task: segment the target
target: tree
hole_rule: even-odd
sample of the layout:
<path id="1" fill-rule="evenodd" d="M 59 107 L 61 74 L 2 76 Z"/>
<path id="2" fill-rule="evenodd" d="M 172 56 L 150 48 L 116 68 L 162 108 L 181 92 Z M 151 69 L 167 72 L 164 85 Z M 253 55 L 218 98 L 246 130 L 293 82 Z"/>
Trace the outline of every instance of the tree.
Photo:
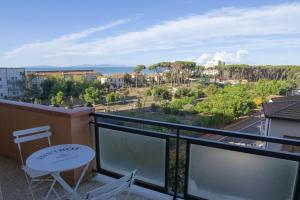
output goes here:
<path id="1" fill-rule="evenodd" d="M 107 107 L 109 104 L 110 103 L 114 103 L 116 100 L 116 93 L 114 92 L 112 92 L 106 95 L 106 97 Z"/>
<path id="2" fill-rule="evenodd" d="M 54 87 L 57 83 L 57 82 L 54 78 L 50 77 L 49 77 L 45 79 L 40 85 L 42 89 L 42 97 L 46 99 L 49 99 L 50 95 L 51 97 L 52 91 Z"/>
<path id="3" fill-rule="evenodd" d="M 85 93 L 84 93 L 83 97 L 86 103 L 89 104 L 95 105 L 99 100 L 100 94 L 100 92 L 98 88 L 90 87 L 89 87 L 85 89 Z"/>
<path id="4" fill-rule="evenodd" d="M 216 85 L 212 84 L 211 84 L 205 88 L 204 91 L 205 95 L 207 96 L 216 95 L 214 94 L 218 93 L 219 90 Z"/>
<path id="5" fill-rule="evenodd" d="M 62 106 L 65 104 L 65 97 L 63 92 L 61 91 L 59 91 L 56 95 L 51 98 L 51 103 L 52 105 L 57 107 Z"/>
<path id="6" fill-rule="evenodd" d="M 161 73 L 165 70 L 170 67 L 170 62 L 159 62 L 161 63 L 154 64 L 148 67 L 149 70 L 157 72 L 156 73 L 158 78 L 157 79 L 157 84 L 160 85 L 160 81 Z"/>
<path id="7" fill-rule="evenodd" d="M 130 87 L 131 85 L 131 78 L 130 74 L 126 73 L 125 72 L 123 79 L 124 77 L 124 84 L 126 87 Z"/>
<path id="8" fill-rule="evenodd" d="M 166 100 L 171 100 L 172 96 L 171 92 L 166 88 L 160 87 L 155 86 L 152 90 L 152 94 L 154 97 L 154 99 L 159 101 Z"/>
<path id="9" fill-rule="evenodd" d="M 144 65 L 139 65 L 135 67 L 134 69 L 135 77 L 136 87 L 137 89 L 138 81 L 138 76 L 142 71 L 146 69 L 146 66 Z"/>

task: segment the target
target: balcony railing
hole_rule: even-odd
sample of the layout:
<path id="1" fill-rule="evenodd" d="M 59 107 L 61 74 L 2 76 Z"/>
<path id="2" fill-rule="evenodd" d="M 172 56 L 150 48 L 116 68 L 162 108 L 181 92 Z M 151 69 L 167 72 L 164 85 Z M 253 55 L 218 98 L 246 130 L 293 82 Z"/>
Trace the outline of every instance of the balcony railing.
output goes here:
<path id="1" fill-rule="evenodd" d="M 300 185 L 299 181 L 300 173 L 300 154 L 269 149 L 267 143 L 276 143 L 280 145 L 287 145 L 300 146 L 300 142 L 288 139 L 260 136 L 242 133 L 163 122 L 101 113 L 94 113 L 94 118 L 95 136 L 97 163 L 97 172 L 107 175 L 117 177 L 134 169 L 138 169 L 138 184 L 144 187 L 163 192 L 176 198 L 193 199 L 212 199 L 216 200 L 237 199 L 270 199 L 274 200 L 293 199 L 299 199 Z M 221 142 L 219 138 L 230 137 L 233 141 L 242 140 L 247 140 L 249 144 L 260 142 L 260 147 L 248 145 L 243 146 L 232 143 Z"/>

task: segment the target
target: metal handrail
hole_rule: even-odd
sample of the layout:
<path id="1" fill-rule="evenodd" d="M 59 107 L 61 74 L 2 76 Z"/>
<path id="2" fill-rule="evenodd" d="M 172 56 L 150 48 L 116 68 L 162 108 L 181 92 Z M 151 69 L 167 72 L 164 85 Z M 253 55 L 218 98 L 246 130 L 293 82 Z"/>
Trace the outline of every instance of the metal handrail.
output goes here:
<path id="1" fill-rule="evenodd" d="M 179 158 L 180 149 L 179 146 L 179 140 L 183 140 L 187 142 L 187 149 L 190 144 L 196 144 L 216 148 L 264 156 L 290 160 L 300 163 L 300 154 L 281 151 L 277 151 L 255 147 L 243 146 L 197 137 L 189 136 L 180 134 L 180 130 L 185 130 L 197 132 L 231 137 L 244 139 L 248 139 L 273 143 L 283 144 L 296 146 L 300 146 L 300 141 L 291 139 L 254 135 L 233 131 L 224 130 L 186 125 L 152 120 L 124 116 L 102 113 L 93 113 L 90 115 L 94 117 L 94 119 L 91 123 L 95 125 L 96 141 L 96 148 L 99 148 L 99 131 L 98 127 L 106 128 L 141 135 L 167 139 L 171 138 L 176 139 L 176 149 L 175 172 L 174 181 L 175 185 L 174 192 L 167 190 L 169 189 L 162 190 L 148 183 L 141 183 L 141 185 L 170 195 L 175 199 L 184 197 L 188 198 L 187 189 L 187 177 L 185 177 L 184 188 L 184 195 L 178 193 Z M 124 125 L 120 125 L 99 120 L 99 118 L 104 118 L 122 121 L 139 123 L 144 124 L 158 126 L 176 130 L 176 133 L 164 133 L 145 129 L 130 127 Z M 97 160 L 98 171 L 114 176 L 114 174 L 101 169 L 99 160 Z M 300 184 L 300 172 L 297 176 L 297 188 Z M 188 173 L 187 165 L 184 172 Z M 300 193 L 300 191 L 296 191 L 297 197 Z M 168 184 L 168 180 L 166 180 L 166 189 Z M 165 169 L 168 176 L 168 169 Z"/>
<path id="2" fill-rule="evenodd" d="M 119 120 L 131 122 L 135 122 L 145 124 L 158 126 L 183 130 L 199 132 L 204 133 L 208 133 L 216 135 L 232 137 L 246 139 L 261 141 L 274 143 L 291 145 L 296 146 L 300 146 L 300 141 L 291 139 L 274 137 L 270 136 L 264 136 L 256 135 L 245 133 L 235 131 L 231 131 L 218 129 L 201 127 L 188 125 L 173 123 L 159 121 L 146 119 L 136 118 L 124 116 L 110 114 L 102 113 L 92 113 L 91 115 L 95 116 L 96 117 L 102 117 L 106 118 Z"/>

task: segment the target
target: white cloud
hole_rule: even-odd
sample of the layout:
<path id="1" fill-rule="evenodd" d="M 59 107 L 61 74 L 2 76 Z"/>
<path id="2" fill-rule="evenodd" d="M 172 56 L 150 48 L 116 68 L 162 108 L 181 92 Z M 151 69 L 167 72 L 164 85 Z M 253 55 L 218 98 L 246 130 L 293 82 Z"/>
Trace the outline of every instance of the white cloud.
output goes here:
<path id="1" fill-rule="evenodd" d="M 193 56 L 186 59 L 185 60 L 193 61 L 201 65 L 207 65 L 208 63 L 212 63 L 215 61 L 222 61 L 226 63 L 240 63 L 247 54 L 249 53 L 248 50 L 242 49 L 239 50 L 235 52 L 235 53 L 223 51 L 219 52 L 216 52 L 214 55 L 206 53 L 201 54 L 199 57 L 193 57 Z"/>
<path id="2" fill-rule="evenodd" d="M 111 24 L 89 29 L 78 33 L 63 36 L 50 41 L 27 44 L 6 53 L 5 59 L 8 63 L 16 60 L 20 63 L 27 64 L 68 64 L 72 62 L 83 63 L 88 63 L 92 60 L 98 60 L 98 62 L 116 59 L 125 55 L 136 54 L 137 58 L 139 53 L 164 51 L 168 54 L 171 54 L 173 50 L 184 49 L 189 49 L 197 44 L 199 51 L 208 43 L 215 42 L 213 43 L 223 42 L 227 40 L 233 41 L 237 38 L 258 38 L 279 35 L 283 37 L 293 35 L 300 34 L 300 3 L 274 5 L 255 8 L 244 9 L 236 8 L 225 8 L 209 12 L 203 15 L 196 15 L 165 22 L 139 31 L 125 33 L 115 36 L 100 38 L 84 42 L 78 42 L 79 39 L 89 36 L 96 32 L 102 31 L 126 22 L 118 21 Z M 218 57 L 236 62 L 242 59 L 243 55 L 247 53 L 244 49 L 234 55 L 229 55 L 225 52 L 219 52 L 212 57 Z M 198 58 L 198 62 L 204 62 L 204 60 L 208 60 L 210 55 L 204 55 Z"/>
<path id="3" fill-rule="evenodd" d="M 214 60 L 218 60 L 230 63 L 234 63 L 241 62 L 242 58 L 246 55 L 248 54 L 248 50 L 246 50 L 240 49 L 242 50 L 238 50 L 235 54 L 228 52 L 224 51 L 215 53 L 214 57 L 213 58 Z"/>
<path id="4" fill-rule="evenodd" d="M 28 52 L 28 50 L 34 52 L 32 53 L 37 53 L 46 57 L 47 57 L 47 53 L 53 53 L 55 50 L 58 54 L 60 51 L 64 51 L 64 47 L 68 48 L 69 47 L 74 44 L 71 43 L 73 42 L 85 38 L 95 33 L 103 31 L 125 23 L 129 21 L 129 19 L 120 19 L 107 24 L 101 26 L 95 27 L 94 27 L 87 29 L 77 33 L 67 34 L 49 41 L 43 42 L 39 42 L 22 45 L 22 46 L 6 53 L 6 57 L 12 57 L 24 54 L 28 54 L 32 52 Z"/>

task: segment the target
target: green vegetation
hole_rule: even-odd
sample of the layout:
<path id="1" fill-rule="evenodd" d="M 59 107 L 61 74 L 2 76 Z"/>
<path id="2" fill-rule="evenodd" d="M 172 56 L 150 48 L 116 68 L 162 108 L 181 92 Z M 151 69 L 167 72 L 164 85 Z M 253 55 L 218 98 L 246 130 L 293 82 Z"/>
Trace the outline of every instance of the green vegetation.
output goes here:
<path id="1" fill-rule="evenodd" d="M 61 91 L 59 91 L 56 95 L 51 98 L 51 105 L 56 106 L 54 107 L 64 106 L 65 104 L 65 100 L 64 93 Z"/>
<path id="2" fill-rule="evenodd" d="M 115 90 L 111 88 L 109 84 L 101 84 L 99 80 L 89 81 L 81 77 L 64 78 L 59 76 L 48 77 L 38 86 L 32 83 L 33 77 L 27 77 L 24 89 L 25 93 L 23 100 L 28 102 L 41 103 L 56 106 L 67 106 L 71 109 L 76 103 L 76 106 L 80 105 L 93 106 L 100 104 L 110 106 L 115 110 L 113 106 L 134 102 L 132 108 L 137 108 L 134 116 L 143 117 L 150 115 L 146 107 L 150 107 L 151 114 L 156 113 L 163 116 L 161 120 L 166 120 L 171 117 L 175 118 L 179 122 L 202 126 L 219 127 L 223 126 L 242 116 L 249 114 L 255 109 L 260 107 L 263 102 L 267 101 L 270 95 L 286 95 L 298 85 L 300 84 L 300 66 L 260 66 L 238 65 L 221 65 L 214 67 L 220 72 L 213 77 L 202 74 L 205 69 L 203 66 L 197 66 L 194 62 L 178 61 L 174 62 L 162 62 L 149 66 L 148 69 L 154 71 L 157 75 L 153 84 L 150 84 L 151 80 L 147 83 L 152 86 L 139 91 L 138 85 L 144 85 L 145 79 L 140 81 L 139 78 L 132 79 L 130 74 L 124 74 L 124 84 L 122 89 Z M 217 80 L 223 81 L 230 79 L 236 80 L 239 84 L 233 85 L 221 83 L 217 84 Z M 139 65 L 134 68 L 134 72 L 138 74 L 146 68 L 144 65 Z M 137 88 L 131 88 L 133 84 Z M 244 78 L 249 81 L 243 81 Z"/>
<path id="3" fill-rule="evenodd" d="M 173 96 L 168 88 L 156 86 L 149 90 L 145 91 L 146 95 L 151 94 L 160 104 L 161 111 L 167 114 L 180 115 L 193 114 L 197 114 L 192 124 L 196 125 L 214 127 L 218 127 L 223 126 L 242 116 L 249 114 L 255 109 L 261 106 L 262 102 L 267 101 L 267 96 L 274 95 L 285 94 L 296 87 L 295 81 L 287 80 L 270 80 L 262 79 L 257 82 L 253 83 L 233 85 L 226 85 L 221 87 L 215 84 L 210 84 L 204 88 L 201 84 L 193 88 L 181 87 L 176 90 Z M 202 99 L 197 100 L 200 97 L 205 97 Z"/>
<path id="4" fill-rule="evenodd" d="M 89 87 L 85 89 L 85 94 L 84 92 L 83 98 L 85 101 L 87 106 L 95 105 L 99 100 L 100 94 L 100 90 L 97 88 L 91 87 Z"/>
<path id="5" fill-rule="evenodd" d="M 236 64 L 234 65 L 229 65 L 219 66 L 217 67 L 220 73 L 218 74 L 218 78 L 225 80 L 226 79 L 237 79 L 235 80 L 245 79 L 252 82 L 255 82 L 261 79 L 278 80 L 291 79 L 296 80 L 300 80 L 300 68 L 299 66 L 287 65 L 271 66 L 273 65 L 263 65 L 253 66 L 242 64 Z"/>

